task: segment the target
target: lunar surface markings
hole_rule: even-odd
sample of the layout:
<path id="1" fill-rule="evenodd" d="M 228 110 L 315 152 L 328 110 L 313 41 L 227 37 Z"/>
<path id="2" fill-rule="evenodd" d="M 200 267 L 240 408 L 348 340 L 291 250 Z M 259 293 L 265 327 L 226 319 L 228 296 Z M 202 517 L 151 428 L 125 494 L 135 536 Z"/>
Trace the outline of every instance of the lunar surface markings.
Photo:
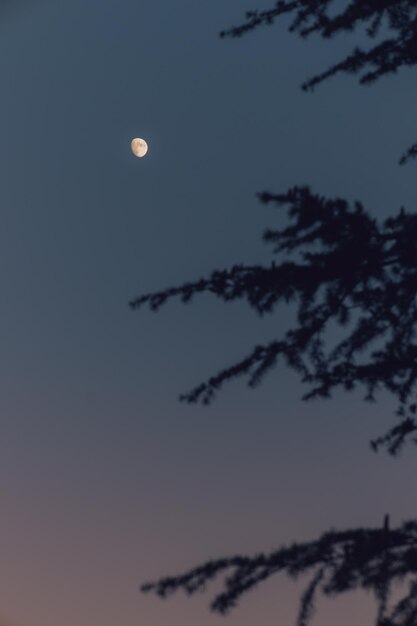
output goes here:
<path id="1" fill-rule="evenodd" d="M 148 151 L 148 147 L 147 143 L 144 139 L 138 138 L 134 138 L 131 143 L 131 148 L 132 152 L 135 156 L 140 158 L 145 156 Z"/>

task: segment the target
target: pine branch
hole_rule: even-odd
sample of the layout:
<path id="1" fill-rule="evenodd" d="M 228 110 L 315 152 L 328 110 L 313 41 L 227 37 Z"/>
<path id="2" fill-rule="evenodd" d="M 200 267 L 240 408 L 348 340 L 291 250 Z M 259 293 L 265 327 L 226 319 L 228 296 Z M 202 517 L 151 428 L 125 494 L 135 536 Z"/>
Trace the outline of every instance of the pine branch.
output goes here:
<path id="1" fill-rule="evenodd" d="M 278 0 L 273 7 L 261 11 L 256 9 L 247 12 L 243 21 L 239 24 L 221 32 L 220 37 L 240 37 L 265 25 L 271 25 L 284 16 L 292 17 L 287 29 L 305 38 L 313 34 L 318 34 L 323 38 L 328 39 L 343 32 L 353 32 L 361 27 L 366 27 L 365 32 L 371 45 L 367 50 L 356 47 L 343 59 L 321 72 L 303 82 L 302 89 L 306 91 L 312 90 L 322 82 L 340 73 L 346 73 L 358 75 L 360 84 L 369 84 L 388 74 L 396 73 L 400 68 L 416 66 L 417 60 L 417 4 L 415 0 L 345 0 L 344 4 L 330 0 Z M 402 165 L 417 157 L 417 144 L 413 144 L 401 157 L 398 163 Z M 377 43 L 373 42 L 383 30 L 392 36 L 386 36 Z"/>
<path id="2" fill-rule="evenodd" d="M 415 626 L 417 611 L 417 521 L 404 523 L 398 529 L 390 530 L 387 515 L 382 528 L 370 529 L 361 528 L 344 531 L 332 531 L 324 534 L 315 541 L 283 547 L 269 554 L 260 554 L 250 557 L 241 555 L 209 561 L 179 576 L 165 577 L 155 582 L 147 583 L 141 587 L 143 592 L 153 592 L 163 599 L 181 589 L 189 595 L 205 590 L 207 584 L 224 575 L 223 586 L 211 602 L 211 608 L 215 613 L 226 614 L 236 607 L 245 593 L 276 574 L 282 573 L 294 579 L 312 572 L 313 576 L 301 598 L 297 626 L 308 626 L 311 622 L 317 593 L 330 597 L 365 588 L 373 593 L 377 607 L 376 626 L 386 625 L 397 626 Z M 392 591 L 399 588 L 406 578 L 410 580 L 408 592 L 400 599 L 393 599 Z"/>
<path id="3" fill-rule="evenodd" d="M 337 387 L 349 390 L 362 386 L 367 400 L 373 400 L 378 392 L 384 389 L 397 398 L 402 421 L 372 443 L 375 450 L 383 446 L 393 454 L 397 453 L 408 436 L 414 432 L 416 422 L 407 407 L 412 406 L 417 386 L 417 343 L 415 339 L 417 328 L 417 215 L 406 213 L 403 208 L 393 217 L 380 224 L 368 214 L 360 203 L 349 204 L 341 198 L 330 199 L 314 194 L 306 187 L 296 187 L 283 194 L 262 193 L 258 195 L 262 202 L 286 208 L 287 222 L 283 228 L 266 230 L 263 241 L 272 248 L 273 261 L 267 265 L 235 265 L 229 269 L 215 270 L 207 277 L 175 287 L 139 296 L 129 304 L 134 310 L 147 304 L 154 312 L 174 297 L 189 303 L 194 296 L 207 292 L 226 302 L 242 300 L 260 315 L 274 314 L 280 306 L 291 303 L 296 307 L 296 323 L 287 332 L 264 345 L 257 346 L 239 361 L 220 371 L 181 396 L 183 401 L 210 403 L 225 383 L 239 376 L 245 376 L 250 387 L 256 387 L 281 359 L 300 376 L 302 382 L 309 386 L 303 398 L 329 397 Z"/>

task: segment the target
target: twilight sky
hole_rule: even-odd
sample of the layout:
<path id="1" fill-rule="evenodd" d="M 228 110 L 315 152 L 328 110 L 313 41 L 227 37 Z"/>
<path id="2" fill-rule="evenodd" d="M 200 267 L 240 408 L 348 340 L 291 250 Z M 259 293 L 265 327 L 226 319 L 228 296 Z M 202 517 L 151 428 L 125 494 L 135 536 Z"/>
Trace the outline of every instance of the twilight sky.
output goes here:
<path id="1" fill-rule="evenodd" d="M 257 262 L 270 257 L 259 241 L 264 227 L 275 225 L 276 210 L 259 205 L 254 193 L 261 190 L 282 191 L 295 184 L 307 183 L 321 193 L 361 199 L 371 212 L 382 217 L 404 205 L 410 210 L 416 205 L 416 164 L 398 168 L 396 159 L 417 137 L 415 110 L 417 87 L 410 70 L 361 89 L 352 77 L 339 77 L 308 95 L 299 90 L 302 80 L 337 59 L 351 47 L 351 39 L 302 42 L 286 33 L 284 23 L 236 41 L 218 39 L 218 31 L 236 22 L 249 6 L 242 0 L 207 2 L 192 0 L 9 0 L 0 14 L 0 217 L 1 350 L 0 523 L 0 626 L 249 626 L 292 625 L 297 611 L 298 586 L 277 578 L 247 597 L 227 619 L 209 613 L 209 593 L 188 601 L 179 596 L 164 602 L 137 592 L 142 581 L 181 571 L 210 557 L 269 550 L 287 541 L 311 539 L 327 528 L 379 524 L 389 511 L 393 525 L 416 514 L 408 488 L 416 470 L 416 451 L 410 447 L 398 460 L 370 453 L 367 442 L 391 423 L 394 404 L 389 398 L 370 408 L 357 396 L 340 394 L 330 402 L 301 403 L 302 389 L 294 375 L 278 367 L 259 389 L 249 392 L 241 381 L 229 385 L 210 409 L 178 404 L 176 395 L 246 353 L 253 345 L 278 335 L 289 316 L 284 312 L 264 321 L 240 305 L 226 307 L 205 296 L 187 308 L 174 302 L 157 315 L 130 312 L 127 301 L 140 293 L 199 277 L 212 269 L 240 261 Z M 364 624 L 374 608 L 369 598 L 357 596 L 321 606 L 315 622 L 324 626 Z M 130 154 L 130 139 L 142 135 L 150 143 L 148 156 L 140 161 Z"/>

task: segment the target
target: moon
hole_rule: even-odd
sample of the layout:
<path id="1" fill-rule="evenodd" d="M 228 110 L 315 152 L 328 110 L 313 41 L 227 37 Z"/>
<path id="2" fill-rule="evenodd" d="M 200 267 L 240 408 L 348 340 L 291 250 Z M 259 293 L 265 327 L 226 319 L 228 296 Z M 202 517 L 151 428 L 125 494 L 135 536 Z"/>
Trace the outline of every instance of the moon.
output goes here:
<path id="1" fill-rule="evenodd" d="M 144 139 L 140 138 L 134 138 L 131 142 L 131 148 L 132 152 L 135 156 L 140 158 L 145 156 L 148 151 L 148 147 L 147 143 Z"/>

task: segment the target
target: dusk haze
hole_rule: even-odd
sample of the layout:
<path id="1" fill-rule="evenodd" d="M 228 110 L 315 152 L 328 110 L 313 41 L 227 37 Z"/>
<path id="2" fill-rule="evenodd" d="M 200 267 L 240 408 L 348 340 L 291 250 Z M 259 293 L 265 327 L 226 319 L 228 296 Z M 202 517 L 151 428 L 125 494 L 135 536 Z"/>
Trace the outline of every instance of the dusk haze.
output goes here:
<path id="1" fill-rule="evenodd" d="M 295 302 L 259 314 L 244 301 L 222 302 L 215 289 L 199 290 L 188 303 L 173 297 L 156 311 L 128 306 L 135 298 L 210 276 L 214 269 L 263 263 L 274 270 L 273 242 L 262 241 L 264 231 L 285 227 L 286 211 L 257 193 L 283 194 L 296 187 L 353 204 L 359 200 L 370 216 L 381 223 L 402 208 L 411 213 L 417 208 L 417 159 L 399 166 L 399 158 L 417 139 L 415 66 L 404 67 L 364 86 L 353 73 L 338 73 L 308 91 L 301 84 L 346 57 L 357 44 L 367 46 L 365 28 L 327 38 L 289 33 L 290 15 L 235 38 L 218 34 L 243 20 L 253 1 L 204 2 L 189 0 L 10 0 L 0 4 L 0 153 L 1 417 L 0 626 L 295 626 L 306 579 L 277 574 L 243 595 L 227 616 L 210 610 L 210 604 L 223 583 L 221 577 L 190 598 L 180 590 L 165 600 L 140 590 L 145 582 L 180 574 L 213 558 L 266 553 L 285 545 L 316 540 L 325 530 L 388 526 L 393 528 L 415 517 L 416 446 L 410 441 L 397 457 L 380 448 L 375 454 L 368 445 L 396 424 L 397 399 L 381 387 L 374 402 L 364 402 L 365 390 L 336 388 L 329 399 L 302 400 L 308 389 L 297 372 L 280 359 L 253 388 L 244 375 L 228 379 L 211 403 L 179 401 L 179 397 L 248 355 L 254 347 L 282 337 L 295 320 Z M 318 600 L 312 626 L 375 626 L 375 597 L 364 589 Z"/>

